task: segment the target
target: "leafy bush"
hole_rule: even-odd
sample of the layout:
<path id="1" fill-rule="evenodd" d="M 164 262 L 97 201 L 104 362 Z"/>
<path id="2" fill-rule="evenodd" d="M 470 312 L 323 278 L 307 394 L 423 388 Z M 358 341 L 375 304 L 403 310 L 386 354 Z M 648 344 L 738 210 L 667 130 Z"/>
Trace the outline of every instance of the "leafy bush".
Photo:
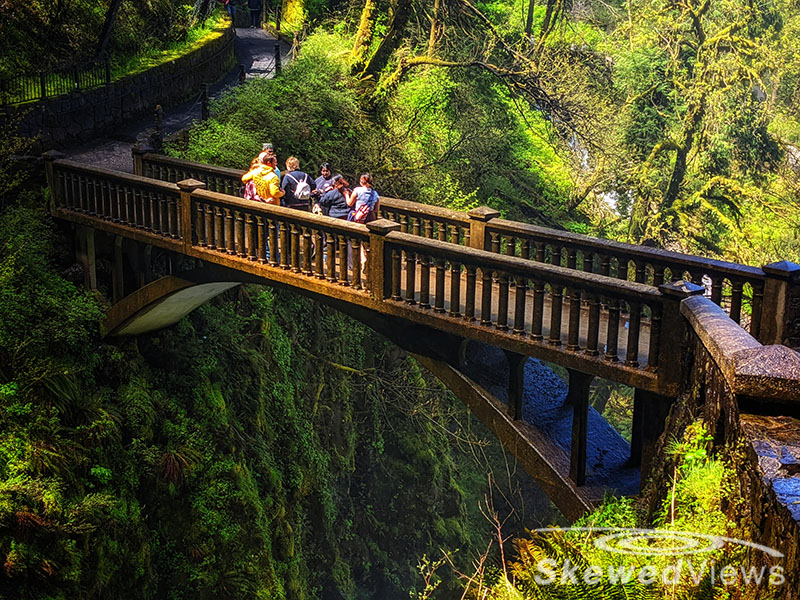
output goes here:
<path id="1" fill-rule="evenodd" d="M 7 381 L 15 373 L 24 376 L 19 385 L 24 389 L 53 375 L 91 364 L 91 340 L 97 333 L 101 313 L 97 304 L 87 292 L 64 280 L 52 272 L 53 262 L 52 232 L 43 211 L 24 207 L 25 201 L 22 206 L 9 207 L 0 220 L 0 377 Z"/>
<path id="2" fill-rule="evenodd" d="M 218 117 L 192 131 L 191 146 L 188 152 L 182 153 L 174 148 L 173 152 L 213 164 L 244 169 L 260 151 L 263 143 L 271 140 L 281 163 L 292 154 L 298 157 L 302 168 L 314 174 L 320 162 L 331 161 L 335 171 L 352 174 L 362 171 L 369 165 L 377 144 L 377 133 L 370 128 L 358 104 L 356 93 L 349 78 L 346 57 L 341 51 L 344 40 L 334 35 L 316 34 L 307 41 L 297 59 L 286 68 L 281 77 L 274 79 L 256 79 L 224 96 L 212 109 Z"/>
<path id="3" fill-rule="evenodd" d="M 510 217 L 552 224 L 560 220 L 572 185 L 565 162 L 546 142 L 546 123 L 540 113 L 529 110 L 523 120 L 503 89 L 484 73 L 450 72 L 443 69 L 421 69 L 376 105 L 364 99 L 364 84 L 350 74 L 349 53 L 352 42 L 341 34 L 317 31 L 305 41 L 297 58 L 285 67 L 281 76 L 273 79 L 254 79 L 223 97 L 211 110 L 215 117 L 192 130 L 189 149 L 168 148 L 172 155 L 245 170 L 267 140 L 274 144 L 280 163 L 291 154 L 300 157 L 302 169 L 315 174 L 320 162 L 329 161 L 336 170 L 352 178 L 365 170 L 374 173 L 378 193 L 465 210 L 488 202 Z"/>
<path id="4" fill-rule="evenodd" d="M 35 1 L 8 1 L 0 12 L 0 28 L 3 32 L 0 42 L 0 77 L 9 77 L 25 72 L 34 73 L 85 61 L 93 57 L 104 22 L 109 3 L 84 0 L 65 0 L 54 2 Z M 177 42 L 187 41 L 187 34 L 200 24 L 193 21 L 193 3 L 189 0 L 149 0 L 145 2 L 121 2 L 107 51 L 116 62 Z"/>

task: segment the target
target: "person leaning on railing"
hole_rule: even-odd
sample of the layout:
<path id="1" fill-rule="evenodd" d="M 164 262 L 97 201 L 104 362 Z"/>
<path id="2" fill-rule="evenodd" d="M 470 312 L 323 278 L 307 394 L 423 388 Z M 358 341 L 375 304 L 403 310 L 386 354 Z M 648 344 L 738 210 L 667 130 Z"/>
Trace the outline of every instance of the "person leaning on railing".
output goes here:
<path id="1" fill-rule="evenodd" d="M 269 204 L 280 205 L 280 200 L 284 193 L 281 189 L 279 177 L 276 175 L 275 170 L 277 166 L 277 158 L 274 156 L 262 156 L 251 163 L 251 169 L 241 177 L 244 184 L 252 181 L 258 198 L 249 198 L 259 200 Z"/>
<path id="2" fill-rule="evenodd" d="M 360 177 L 360 185 L 353 190 L 351 195 L 355 197 L 355 202 L 352 202 L 353 210 L 349 217 L 349 220 L 361 223 L 367 223 L 378 219 L 380 198 L 378 194 L 372 187 L 373 181 L 372 177 L 370 173 L 363 173 Z"/>
<path id="3" fill-rule="evenodd" d="M 347 180 L 340 175 L 336 175 L 332 178 L 331 188 L 323 194 L 319 201 L 318 205 L 321 209 L 323 214 L 334 218 L 347 219 L 351 211 L 355 200 L 355 196 L 351 196 L 349 189 Z"/>

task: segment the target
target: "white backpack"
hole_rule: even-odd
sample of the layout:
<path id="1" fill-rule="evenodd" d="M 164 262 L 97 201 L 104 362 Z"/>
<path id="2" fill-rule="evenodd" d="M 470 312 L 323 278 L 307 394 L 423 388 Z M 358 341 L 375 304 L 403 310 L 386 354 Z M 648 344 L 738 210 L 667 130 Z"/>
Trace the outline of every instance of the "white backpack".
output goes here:
<path id="1" fill-rule="evenodd" d="M 309 176 L 305 175 L 303 181 L 299 181 L 294 177 L 288 173 L 287 174 L 296 184 L 294 192 L 294 197 L 299 200 L 309 200 L 311 197 L 311 188 L 307 180 Z"/>

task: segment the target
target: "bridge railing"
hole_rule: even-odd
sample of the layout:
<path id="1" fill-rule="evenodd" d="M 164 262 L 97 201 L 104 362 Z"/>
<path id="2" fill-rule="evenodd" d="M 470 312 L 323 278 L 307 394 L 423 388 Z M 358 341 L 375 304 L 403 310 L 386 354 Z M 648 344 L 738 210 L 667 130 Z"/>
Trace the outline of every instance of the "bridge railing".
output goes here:
<path id="1" fill-rule="evenodd" d="M 0 105 L 18 104 L 91 89 L 109 84 L 111 80 L 110 62 L 107 60 L 103 62 L 90 61 L 79 65 L 66 66 L 51 72 L 27 73 L 8 78 L 0 79 Z"/>
<path id="2" fill-rule="evenodd" d="M 486 224 L 487 242 L 493 251 L 563 265 L 567 267 L 657 286 L 667 281 L 687 280 L 706 287 L 707 294 L 714 303 L 723 306 L 731 318 L 758 337 L 760 328 L 766 275 L 761 268 L 607 240 L 500 219 L 494 219 Z"/>
<path id="3" fill-rule="evenodd" d="M 761 268 L 596 238 L 584 235 L 501 219 L 499 212 L 482 206 L 467 213 L 391 198 L 381 198 L 381 217 L 400 222 L 402 232 L 479 249 L 596 274 L 604 275 L 657 287 L 664 282 L 687 280 L 704 286 L 706 296 L 722 307 L 730 317 L 763 343 L 779 343 L 800 344 L 800 326 L 790 326 L 787 321 L 798 320 L 786 310 L 787 301 L 791 305 L 787 284 L 798 277 L 792 263 L 777 263 Z M 243 171 L 212 166 L 150 153 L 137 148 L 134 152 L 134 169 L 137 174 L 169 181 L 178 181 L 190 177 L 205 182 L 209 190 L 237 195 Z"/>
<path id="4" fill-rule="evenodd" d="M 193 255 L 197 249 L 249 262 L 255 262 L 359 291 L 380 302 L 397 302 L 420 311 L 460 318 L 459 324 L 509 336 L 556 350 L 565 350 L 586 360 L 637 370 L 647 368 L 651 378 L 661 360 L 661 321 L 665 300 L 659 288 L 464 246 L 463 236 L 446 242 L 400 231 L 402 225 L 384 220 L 365 225 L 251 201 L 206 190 L 204 182 L 190 179 L 172 183 L 91 167 L 64 160 L 48 161 L 48 179 L 53 182 L 54 207 L 80 216 L 79 221 L 86 224 L 108 222 L 136 233 L 143 242 L 150 236 L 169 238 L 163 245 Z M 448 218 L 446 210 L 436 218 Z"/>
<path id="5" fill-rule="evenodd" d="M 622 359 L 628 367 L 638 367 L 646 362 L 652 371 L 659 365 L 661 321 L 665 299 L 660 289 L 638 283 L 578 272 L 561 267 L 479 250 L 399 232 L 386 235 L 386 246 L 392 269 L 385 268 L 390 299 L 460 318 L 476 326 L 517 335 L 555 347 L 565 346 L 566 350 L 615 363 Z M 624 309 L 628 314 L 626 348 L 624 356 L 620 356 L 621 313 Z M 649 330 L 648 348 L 639 347 L 643 325 Z M 568 312 L 567 326 L 562 325 Z M 549 303 L 546 310 L 545 296 Z"/>
<path id="6" fill-rule="evenodd" d="M 369 247 L 369 233 L 364 225 L 246 200 L 205 190 L 201 182 L 175 184 L 85 165 L 66 160 L 58 160 L 48 166 L 55 208 L 72 212 L 90 221 L 94 219 L 126 227 L 136 233 L 166 238 L 225 254 L 263 263 L 359 290 L 364 288 L 364 258 Z"/>
<path id="7" fill-rule="evenodd" d="M 52 173 L 51 193 L 57 206 L 88 217 L 93 217 L 171 239 L 181 239 L 182 225 L 179 207 L 181 190 L 174 184 L 64 160 L 55 163 Z"/>
<path id="8" fill-rule="evenodd" d="M 412 234 L 416 236 L 471 247 L 472 243 L 472 221 L 466 213 L 435 206 L 388 197 L 382 197 L 380 207 L 380 217 L 394 221 L 401 225 L 400 232 Z"/>
<path id="9" fill-rule="evenodd" d="M 154 179 L 176 183 L 183 180 L 194 179 L 203 182 L 209 191 L 236 196 L 240 196 L 243 189 L 241 178 L 245 171 L 200 163 L 147 152 L 135 146 L 133 150 L 134 168 L 135 174 Z"/>
<path id="10" fill-rule="evenodd" d="M 236 198 L 202 189 L 182 182 L 180 186 L 184 195 L 184 202 L 189 201 L 187 212 L 192 221 L 192 243 L 202 248 L 280 268 L 300 274 L 360 290 L 364 288 L 362 248 L 368 249 L 369 235 L 365 226 L 337 219 Z"/>

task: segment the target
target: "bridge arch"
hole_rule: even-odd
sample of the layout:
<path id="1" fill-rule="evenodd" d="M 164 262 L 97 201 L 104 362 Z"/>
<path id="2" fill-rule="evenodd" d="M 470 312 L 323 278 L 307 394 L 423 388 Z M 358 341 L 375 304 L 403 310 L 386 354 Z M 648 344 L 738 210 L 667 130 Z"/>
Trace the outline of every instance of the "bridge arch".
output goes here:
<path id="1" fill-rule="evenodd" d="M 222 273 L 216 269 L 206 269 L 200 268 L 174 275 L 166 275 L 146 284 L 118 301 L 108 309 L 102 327 L 102 335 L 112 337 L 137 335 L 151 332 L 174 324 L 200 306 L 215 297 L 242 284 L 247 279 L 234 272 Z"/>
<path id="2" fill-rule="evenodd" d="M 573 521 L 596 506 L 609 491 L 608 485 L 577 482 L 574 470 L 577 463 L 549 436 L 521 419 L 524 365 L 528 357 L 511 352 L 506 352 L 508 360 L 508 386 L 501 399 L 476 380 L 476 365 L 474 359 L 467 366 L 467 355 L 472 353 L 469 346 L 487 346 L 481 343 L 397 318 L 326 295 L 305 291 L 215 265 L 202 264 L 199 268 L 160 277 L 128 295 L 108 309 L 103 327 L 104 334 L 109 337 L 135 336 L 168 327 L 213 298 L 244 283 L 264 285 L 299 293 L 346 314 L 382 335 L 410 354 L 470 409 L 512 454 L 566 517 Z M 630 494 L 638 491 L 638 477 L 632 484 L 629 469 L 627 485 L 616 492 Z M 580 439 L 585 439 L 588 432 L 578 432 Z"/>
<path id="3" fill-rule="evenodd" d="M 394 199 L 384 199 L 381 219 L 366 226 L 253 202 L 205 189 L 239 177 L 212 167 L 146 155 L 139 162 L 153 166 L 152 176 L 178 183 L 79 165 L 50 155 L 45 162 L 54 216 L 79 226 L 79 231 L 100 231 L 168 252 L 180 262 L 239 273 L 219 276 L 204 271 L 205 280 L 185 283 L 183 273 L 143 291 L 118 310 L 116 331 L 152 328 L 160 311 L 164 324 L 217 293 L 246 280 L 286 288 L 317 299 L 356 318 L 413 354 L 473 409 L 522 462 L 568 517 L 575 518 L 603 494 L 582 483 L 591 413 L 586 382 L 594 375 L 635 387 L 631 457 L 646 477 L 672 401 L 690 392 L 687 381 L 713 362 L 730 405 L 725 414 L 736 419 L 736 403 L 800 403 L 800 355 L 787 348 L 762 344 L 800 345 L 800 265 L 777 263 L 759 268 L 611 242 L 500 219 L 497 212 L 484 207 L 466 214 Z M 569 370 L 573 452 L 555 447 L 520 417 L 520 374 L 529 356 L 559 364 Z M 509 356 L 508 404 L 496 400 L 463 369 L 463 341 L 467 339 L 497 347 Z M 95 249 L 92 232 L 80 246 L 88 264 Z"/>

